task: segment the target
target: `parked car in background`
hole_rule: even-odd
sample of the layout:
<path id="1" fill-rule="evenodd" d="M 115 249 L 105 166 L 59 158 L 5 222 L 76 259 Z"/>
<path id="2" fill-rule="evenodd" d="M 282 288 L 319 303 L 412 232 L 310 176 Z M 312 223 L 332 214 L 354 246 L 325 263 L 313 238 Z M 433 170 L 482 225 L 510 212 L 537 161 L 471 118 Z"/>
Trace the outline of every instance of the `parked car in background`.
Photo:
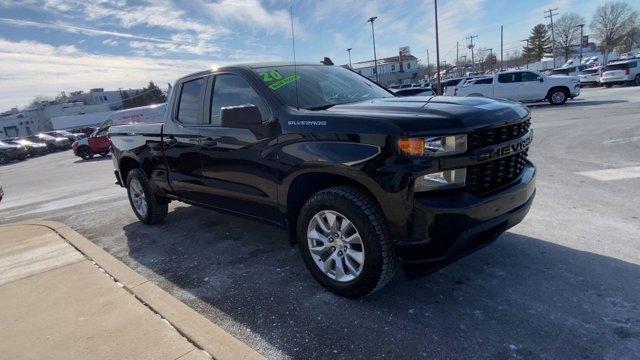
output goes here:
<path id="1" fill-rule="evenodd" d="M 85 135 L 80 133 L 79 134 L 75 134 L 65 130 L 53 130 L 55 131 L 46 132 L 44 133 L 55 137 L 62 137 L 67 138 L 71 143 L 87 136 L 83 136 Z"/>
<path id="2" fill-rule="evenodd" d="M 107 134 L 110 127 L 116 125 L 122 125 L 138 123 L 145 123 L 162 122 L 166 107 L 165 103 L 146 106 L 117 111 L 108 116 L 96 131 L 87 138 L 81 139 L 73 143 L 72 148 L 75 155 L 85 160 L 92 158 L 96 153 L 104 157 L 108 154 L 110 147 L 110 142 Z"/>
<path id="3" fill-rule="evenodd" d="M 578 76 L 580 86 L 600 86 L 600 82 L 601 74 L 602 67 L 594 67 L 582 70 Z"/>
<path id="4" fill-rule="evenodd" d="M 5 140 L 5 142 L 16 145 L 24 146 L 27 151 L 29 156 L 36 156 L 43 155 L 49 152 L 49 151 L 45 143 L 39 143 L 31 141 L 26 139 L 21 139 L 16 138 L 9 140 Z"/>
<path id="5" fill-rule="evenodd" d="M 2 201 L 4 194 L 3 187 L 2 189 L 2 185 L 0 182 L 0 201 Z"/>
<path id="6" fill-rule="evenodd" d="M 405 89 L 400 89 L 393 91 L 397 96 L 431 96 L 435 95 L 432 89 L 431 88 L 419 87 L 413 87 Z"/>
<path id="7" fill-rule="evenodd" d="M 584 64 L 579 64 L 581 65 L 563 67 L 550 70 L 549 70 L 547 75 L 551 76 L 555 75 L 578 76 L 580 72 L 588 68 L 588 65 Z"/>
<path id="8" fill-rule="evenodd" d="M 5 164 L 10 161 L 15 160 L 24 160 L 28 155 L 27 149 L 24 147 L 19 145 L 13 144 L 8 143 L 0 140 L 0 164 Z"/>
<path id="9" fill-rule="evenodd" d="M 608 88 L 614 85 L 632 84 L 640 87 L 640 59 L 632 59 L 630 60 L 620 61 L 608 64 L 602 68 L 601 83 Z"/>
<path id="10" fill-rule="evenodd" d="M 539 72 L 531 70 L 518 70 L 499 73 L 487 78 L 473 82 L 469 81 L 467 86 L 464 85 L 456 87 L 457 96 L 480 96 L 513 100 L 524 102 L 530 102 L 547 100 L 554 105 L 564 104 L 568 99 L 577 97 L 580 93 L 580 88 L 577 77 L 560 75 L 547 76 Z"/>
<path id="11" fill-rule="evenodd" d="M 71 146 L 71 142 L 66 138 L 62 137 L 58 137 L 42 133 L 38 133 L 40 134 L 32 135 L 25 138 L 31 141 L 38 142 L 46 144 L 50 152 L 61 150 L 68 150 Z"/>
<path id="12" fill-rule="evenodd" d="M 479 77 L 474 75 L 474 76 L 459 77 L 446 80 L 444 83 L 443 95 L 448 96 L 457 96 L 457 94 L 455 94 L 456 87 L 463 85 L 466 81 Z"/>

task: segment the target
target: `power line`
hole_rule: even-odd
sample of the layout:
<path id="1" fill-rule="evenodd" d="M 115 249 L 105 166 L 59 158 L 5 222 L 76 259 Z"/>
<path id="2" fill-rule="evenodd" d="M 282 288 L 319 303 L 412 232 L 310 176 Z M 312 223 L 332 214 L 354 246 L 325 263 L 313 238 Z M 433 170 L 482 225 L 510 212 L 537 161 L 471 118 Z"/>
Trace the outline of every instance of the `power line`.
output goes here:
<path id="1" fill-rule="evenodd" d="M 550 19 L 550 24 L 552 39 L 552 49 L 553 65 L 554 69 L 556 67 L 555 52 L 555 34 L 554 30 L 553 17 L 554 15 L 558 15 L 558 11 L 557 13 L 558 8 L 556 6 L 556 8 L 545 10 L 544 13 L 546 14 L 545 17 Z"/>

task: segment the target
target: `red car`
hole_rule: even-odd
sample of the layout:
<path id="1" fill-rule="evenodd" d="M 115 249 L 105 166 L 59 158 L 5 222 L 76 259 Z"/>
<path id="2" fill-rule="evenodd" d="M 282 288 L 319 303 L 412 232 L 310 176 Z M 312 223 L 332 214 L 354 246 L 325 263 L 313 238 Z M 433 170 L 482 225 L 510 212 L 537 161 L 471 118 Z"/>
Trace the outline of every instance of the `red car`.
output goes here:
<path id="1" fill-rule="evenodd" d="M 109 152 L 110 148 L 110 141 L 107 135 L 110 127 L 116 125 L 122 125 L 136 123 L 147 123 L 162 122 L 166 107 L 165 103 L 122 110 L 113 113 L 101 124 L 99 128 L 88 137 L 74 142 L 72 148 L 75 155 L 80 157 L 85 160 L 93 158 L 94 155 L 98 154 L 105 157 Z"/>

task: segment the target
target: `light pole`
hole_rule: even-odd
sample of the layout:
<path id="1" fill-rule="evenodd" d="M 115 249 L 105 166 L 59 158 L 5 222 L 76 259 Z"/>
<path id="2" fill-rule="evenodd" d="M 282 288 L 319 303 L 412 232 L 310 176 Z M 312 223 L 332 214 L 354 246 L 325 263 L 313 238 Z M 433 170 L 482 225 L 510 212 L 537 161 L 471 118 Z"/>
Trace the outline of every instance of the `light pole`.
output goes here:
<path id="1" fill-rule="evenodd" d="M 353 48 L 347 48 L 346 50 L 348 53 L 349 64 L 349 68 L 352 69 L 351 57 L 350 53 L 352 49 Z"/>
<path id="2" fill-rule="evenodd" d="M 583 28 L 585 24 L 578 24 L 580 25 L 576 25 L 576 27 L 580 27 L 580 41 L 579 39 L 580 45 L 580 55 L 579 53 L 580 64 L 582 63 L 583 57 Z"/>
<path id="3" fill-rule="evenodd" d="M 374 16 L 370 18 L 366 21 L 371 23 L 372 33 L 373 46 L 374 58 L 374 70 L 376 81 L 377 82 L 379 82 L 378 72 L 377 61 L 376 49 L 375 42 L 374 21 L 378 18 Z"/>
<path id="4" fill-rule="evenodd" d="M 493 70 L 493 52 L 492 54 L 493 49 L 491 48 L 488 49 L 490 53 L 489 60 L 490 66 L 490 70 Z"/>
<path id="5" fill-rule="evenodd" d="M 438 20 L 437 5 L 437 0 L 434 0 L 435 27 L 436 45 L 436 68 L 437 88 L 436 95 L 441 95 L 441 81 L 440 68 L 439 45 Z"/>
<path id="6" fill-rule="evenodd" d="M 426 49 L 427 61 L 427 71 L 428 79 L 426 80 L 430 80 L 430 75 L 431 77 L 430 70 L 430 64 L 429 55 L 429 51 L 430 50 Z"/>
<path id="7" fill-rule="evenodd" d="M 529 39 L 524 39 L 526 40 L 521 40 L 522 42 L 526 42 L 526 46 L 525 48 L 526 52 L 525 56 L 526 62 L 526 67 L 528 70 L 529 66 Z"/>

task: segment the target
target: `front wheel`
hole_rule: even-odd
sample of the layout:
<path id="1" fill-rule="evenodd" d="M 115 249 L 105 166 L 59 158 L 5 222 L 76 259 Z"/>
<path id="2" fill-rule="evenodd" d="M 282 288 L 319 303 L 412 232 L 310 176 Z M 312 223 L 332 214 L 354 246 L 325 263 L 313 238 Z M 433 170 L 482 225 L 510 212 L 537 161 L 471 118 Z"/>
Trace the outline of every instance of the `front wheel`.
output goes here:
<path id="1" fill-rule="evenodd" d="M 394 254 L 385 218 L 376 202 L 366 193 L 356 188 L 348 187 L 334 187 L 316 193 L 303 206 L 298 219 L 297 229 L 300 251 L 307 268 L 318 282 L 327 289 L 341 296 L 355 298 L 370 294 L 386 285 L 392 278 L 397 267 L 397 260 Z"/>
<path id="2" fill-rule="evenodd" d="M 142 223 L 149 224 L 155 224 L 161 222 L 166 217 L 168 210 L 168 201 L 160 198 L 152 191 L 150 184 L 144 172 L 140 169 L 132 169 L 127 176 L 127 191 L 131 206 L 136 216 Z"/>
<path id="3" fill-rule="evenodd" d="M 92 158 L 93 158 L 94 155 L 91 149 L 87 146 L 81 146 L 77 151 L 79 156 L 84 160 L 88 160 Z"/>
<path id="4" fill-rule="evenodd" d="M 549 92 L 548 99 L 551 105 L 560 105 L 564 104 L 567 100 L 569 96 L 566 90 L 562 89 L 554 89 Z"/>
<path id="5" fill-rule="evenodd" d="M 634 81 L 634 85 L 636 86 L 640 86 L 640 74 L 639 74 L 637 75 L 636 76 Z"/>

